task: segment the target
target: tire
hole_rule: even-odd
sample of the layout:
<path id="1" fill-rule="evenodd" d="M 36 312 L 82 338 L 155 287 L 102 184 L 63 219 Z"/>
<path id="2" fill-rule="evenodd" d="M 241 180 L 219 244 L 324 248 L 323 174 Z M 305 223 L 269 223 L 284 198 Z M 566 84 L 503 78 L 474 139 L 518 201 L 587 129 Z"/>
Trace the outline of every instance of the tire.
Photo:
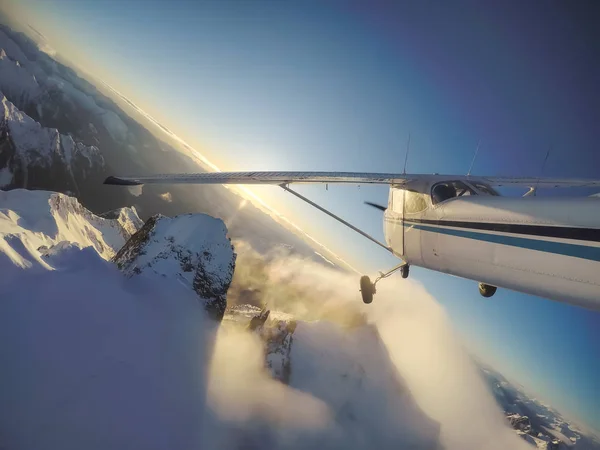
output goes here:
<path id="1" fill-rule="evenodd" d="M 402 279 L 403 278 L 404 279 L 408 278 L 409 274 L 409 265 L 407 264 L 403 266 L 402 267 L 400 270 Z"/>
<path id="2" fill-rule="evenodd" d="M 374 286 L 371 282 L 369 277 L 365 275 L 361 277 L 360 282 L 360 288 L 362 299 L 365 304 L 370 304 L 373 300 L 373 296 L 375 292 Z"/>
<path id="3" fill-rule="evenodd" d="M 488 298 L 492 297 L 496 292 L 497 288 L 497 287 L 493 286 L 483 283 L 479 283 L 479 292 L 483 297 Z"/>

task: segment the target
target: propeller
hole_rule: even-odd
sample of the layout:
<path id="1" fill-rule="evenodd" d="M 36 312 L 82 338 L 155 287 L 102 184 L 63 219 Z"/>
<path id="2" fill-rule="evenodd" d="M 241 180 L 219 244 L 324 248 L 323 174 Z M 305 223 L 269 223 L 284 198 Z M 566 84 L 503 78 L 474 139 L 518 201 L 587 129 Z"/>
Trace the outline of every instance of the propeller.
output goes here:
<path id="1" fill-rule="evenodd" d="M 365 200 L 365 204 L 380 210 L 382 211 L 386 211 L 387 207 L 374 203 L 366 201 Z"/>

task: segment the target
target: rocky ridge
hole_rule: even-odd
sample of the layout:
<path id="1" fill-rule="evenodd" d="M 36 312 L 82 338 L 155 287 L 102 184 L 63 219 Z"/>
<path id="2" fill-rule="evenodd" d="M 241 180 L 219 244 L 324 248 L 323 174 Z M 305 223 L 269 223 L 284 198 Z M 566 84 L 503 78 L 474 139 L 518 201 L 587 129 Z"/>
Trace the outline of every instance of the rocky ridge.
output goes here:
<path id="1" fill-rule="evenodd" d="M 213 318 L 221 320 L 226 308 L 226 295 L 233 276 L 236 255 L 230 241 L 226 236 L 227 230 L 222 221 L 203 214 L 189 214 L 170 218 L 159 215 L 152 216 L 145 224 L 121 249 L 112 260 L 126 276 L 131 277 L 150 272 L 165 277 L 175 278 L 195 291 L 205 304 L 206 309 Z"/>

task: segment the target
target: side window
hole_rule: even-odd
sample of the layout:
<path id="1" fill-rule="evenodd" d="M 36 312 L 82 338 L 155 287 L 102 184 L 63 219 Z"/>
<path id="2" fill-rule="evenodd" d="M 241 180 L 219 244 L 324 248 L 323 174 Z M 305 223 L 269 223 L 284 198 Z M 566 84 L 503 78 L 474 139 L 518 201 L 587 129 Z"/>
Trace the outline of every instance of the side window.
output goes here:
<path id="1" fill-rule="evenodd" d="M 478 195 L 464 183 L 460 181 L 451 181 L 449 182 L 443 182 L 435 184 L 432 189 L 432 199 L 433 205 L 450 199 L 456 197 L 466 196 L 473 195 Z"/>
<path id="2" fill-rule="evenodd" d="M 405 202 L 405 212 L 408 214 L 413 214 L 421 212 L 428 208 L 428 204 L 424 194 L 410 191 L 406 191 Z"/>
<path id="3" fill-rule="evenodd" d="M 499 195 L 494 189 L 487 185 L 486 185 L 479 183 L 474 183 L 473 185 L 481 192 L 488 195 L 497 196 Z"/>

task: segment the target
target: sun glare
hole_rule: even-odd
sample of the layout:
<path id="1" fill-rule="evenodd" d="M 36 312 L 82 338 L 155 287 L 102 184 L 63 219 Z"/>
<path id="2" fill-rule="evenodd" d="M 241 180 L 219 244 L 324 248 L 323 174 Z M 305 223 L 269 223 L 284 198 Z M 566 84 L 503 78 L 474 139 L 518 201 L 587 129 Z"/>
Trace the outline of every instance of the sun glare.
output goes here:
<path id="1" fill-rule="evenodd" d="M 223 186 L 245 199 L 249 201 L 263 212 L 267 214 L 280 224 L 309 242 L 312 246 L 316 246 L 321 250 L 326 252 L 334 258 L 345 267 L 352 270 L 357 273 L 360 273 L 357 269 L 318 240 L 304 231 L 297 225 L 290 220 L 267 203 L 248 187 L 244 186 L 228 185 Z M 198 164 L 208 171 L 215 172 L 223 172 L 220 168 L 168 128 L 161 124 L 151 115 L 145 111 L 122 94 L 105 81 L 101 79 L 100 80 L 111 92 L 124 100 L 140 114 L 157 127 L 159 131 L 166 134 L 181 145 L 187 151 L 187 155 L 195 159 Z M 238 212 L 247 204 L 243 201 L 238 208 Z M 232 222 L 235 216 L 229 219 Z"/>

